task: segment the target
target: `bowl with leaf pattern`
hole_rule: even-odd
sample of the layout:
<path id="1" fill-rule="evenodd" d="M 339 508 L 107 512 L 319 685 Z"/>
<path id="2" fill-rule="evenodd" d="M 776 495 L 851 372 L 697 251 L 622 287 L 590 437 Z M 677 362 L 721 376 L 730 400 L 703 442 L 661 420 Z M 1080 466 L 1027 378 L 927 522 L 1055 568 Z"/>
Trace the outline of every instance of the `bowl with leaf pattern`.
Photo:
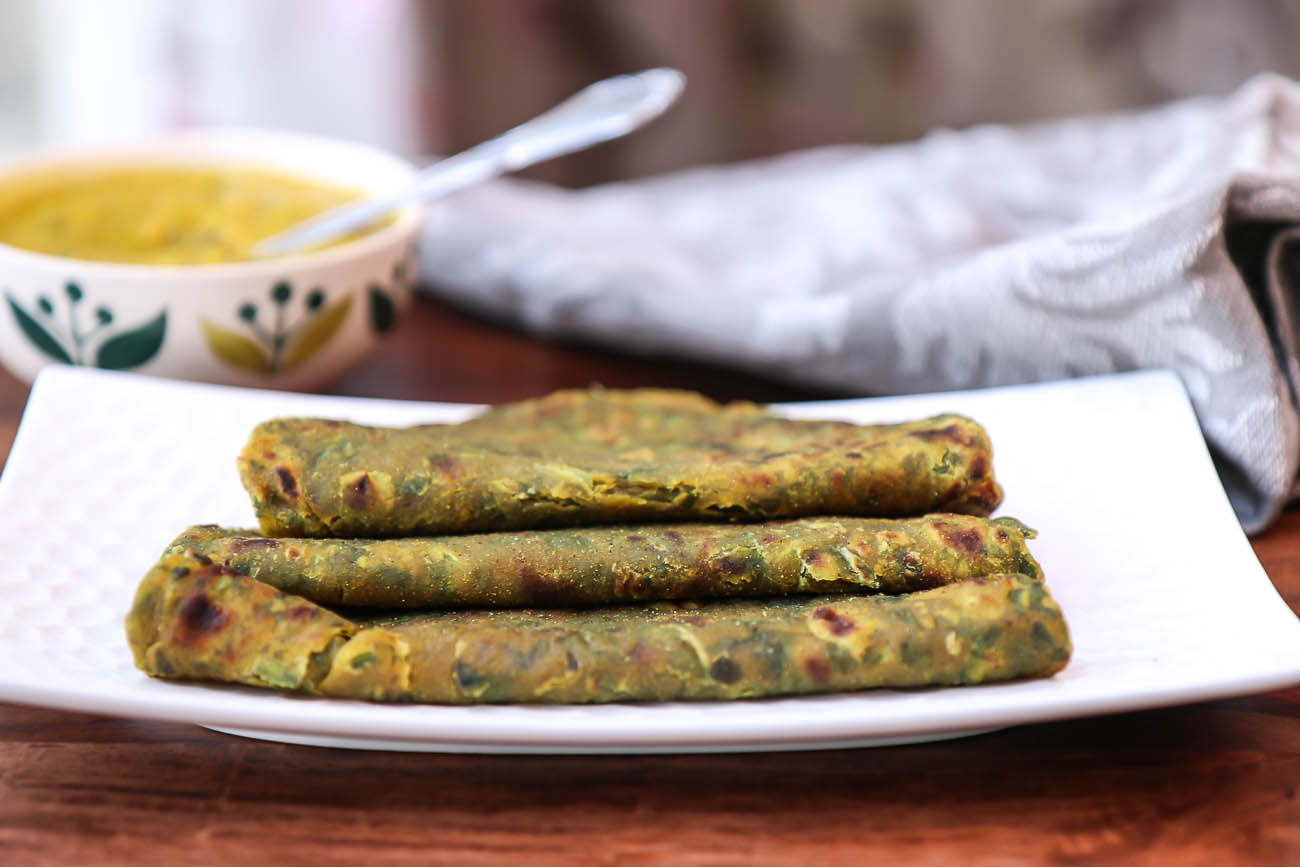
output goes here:
<path id="1" fill-rule="evenodd" d="M 146 236 L 161 249 L 184 242 L 234 245 L 222 222 L 248 221 L 262 231 L 264 219 L 299 218 L 262 185 L 262 178 L 284 179 L 303 188 L 351 197 L 401 186 L 415 173 L 411 164 L 381 150 L 349 142 L 269 130 L 217 129 L 189 131 L 126 147 L 39 154 L 0 166 L 0 315 L 0 363 L 28 382 L 46 365 L 60 363 L 235 385 L 310 390 L 325 386 L 363 358 L 391 331 L 409 302 L 415 267 L 414 244 L 421 217 L 418 207 L 403 209 L 381 224 L 333 246 L 262 261 L 234 253 L 189 262 L 180 256 L 145 262 L 112 260 L 68 225 L 80 220 L 104 236 L 117 237 L 119 224 L 140 218 L 145 227 L 132 227 L 131 242 Z M 128 186 L 143 177 L 166 195 L 193 179 L 202 197 L 179 210 L 155 193 Z M 78 196 L 104 177 L 127 187 L 107 187 L 108 203 Z M 18 227 L 7 235 L 8 219 Z"/>

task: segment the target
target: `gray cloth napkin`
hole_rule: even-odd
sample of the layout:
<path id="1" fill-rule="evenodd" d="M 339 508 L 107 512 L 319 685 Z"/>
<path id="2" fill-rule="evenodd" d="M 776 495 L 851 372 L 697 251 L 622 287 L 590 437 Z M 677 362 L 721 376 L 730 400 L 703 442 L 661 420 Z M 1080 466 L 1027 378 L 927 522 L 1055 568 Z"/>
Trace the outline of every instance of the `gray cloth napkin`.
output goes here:
<path id="1" fill-rule="evenodd" d="M 792 381 L 872 394 L 935 391 L 1047 380 L 1152 367 L 1174 368 L 1184 381 L 1244 529 L 1260 531 L 1298 490 L 1300 360 L 1300 85 L 1273 75 L 1253 79 L 1227 98 L 1189 100 L 1139 112 L 1013 128 L 998 126 L 939 132 L 900 147 L 842 146 L 574 191 L 506 179 L 485 184 L 432 205 L 421 243 L 422 279 L 432 292 L 471 308 L 507 318 L 539 334 L 585 339 L 620 349 L 719 362 Z"/>

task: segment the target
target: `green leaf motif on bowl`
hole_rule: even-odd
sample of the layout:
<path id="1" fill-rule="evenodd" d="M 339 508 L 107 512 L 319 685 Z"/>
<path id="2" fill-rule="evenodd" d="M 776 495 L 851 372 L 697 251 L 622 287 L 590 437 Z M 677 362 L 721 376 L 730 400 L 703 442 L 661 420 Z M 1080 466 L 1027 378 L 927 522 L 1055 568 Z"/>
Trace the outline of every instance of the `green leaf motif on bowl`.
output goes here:
<path id="1" fill-rule="evenodd" d="M 289 322 L 290 307 L 295 305 L 295 288 L 287 281 L 278 281 L 268 291 L 269 309 L 251 301 L 242 302 L 237 309 L 237 320 L 246 333 L 230 329 L 205 318 L 200 318 L 200 330 L 210 351 L 225 364 L 246 371 L 266 376 L 291 370 L 313 357 L 327 345 L 343 324 L 351 307 L 352 299 L 349 295 L 331 304 L 323 289 L 316 288 L 305 294 L 297 320 Z"/>
<path id="2" fill-rule="evenodd" d="M 165 308 L 154 317 L 141 325 L 112 333 L 106 331 L 116 320 L 111 308 L 100 304 L 92 313 L 94 320 L 90 327 L 83 330 L 79 308 L 86 295 L 80 284 L 69 280 L 64 287 L 64 295 L 67 299 L 66 323 L 61 324 L 56 320 L 60 313 L 55 301 L 50 295 L 42 295 L 37 299 L 34 312 L 24 307 L 7 291 L 5 296 L 10 311 L 19 329 L 42 354 L 57 362 L 90 366 L 89 351 L 98 338 L 98 345 L 94 352 L 93 366 L 113 370 L 126 370 L 140 367 L 154 358 L 160 350 L 166 338 L 167 312 Z"/>
<path id="3" fill-rule="evenodd" d="M 106 369 L 117 370 L 125 370 L 137 367 L 148 361 L 159 351 L 165 338 L 166 328 L 166 311 L 162 310 L 156 317 L 140 326 L 113 336 L 104 341 L 99 347 L 96 353 L 96 366 Z"/>
<path id="4" fill-rule="evenodd" d="M 225 363 L 236 368 L 263 375 L 272 373 L 269 361 L 260 346 L 250 338 L 224 328 L 212 322 L 205 317 L 200 317 L 200 326 L 202 333 L 209 348 L 215 356 Z"/>
<path id="5" fill-rule="evenodd" d="M 348 296 L 335 304 L 319 307 L 313 316 L 306 320 L 288 345 L 284 363 L 285 370 L 295 367 L 314 355 L 324 347 L 338 330 L 349 312 L 352 299 Z"/>
<path id="6" fill-rule="evenodd" d="M 39 351 L 56 361 L 69 364 L 73 363 L 72 357 L 37 319 L 21 307 L 7 292 L 6 297 L 11 311 L 20 329 Z"/>
<path id="7" fill-rule="evenodd" d="M 396 307 L 392 297 L 380 285 L 374 284 L 369 287 L 370 319 L 372 328 L 375 333 L 382 334 L 391 330 L 396 320 Z"/>

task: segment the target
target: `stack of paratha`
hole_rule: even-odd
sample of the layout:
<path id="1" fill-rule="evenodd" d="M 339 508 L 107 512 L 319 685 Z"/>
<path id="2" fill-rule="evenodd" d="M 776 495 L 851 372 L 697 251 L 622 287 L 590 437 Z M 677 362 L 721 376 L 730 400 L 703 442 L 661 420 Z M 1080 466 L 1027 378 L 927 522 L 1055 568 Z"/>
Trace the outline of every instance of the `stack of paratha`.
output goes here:
<path id="1" fill-rule="evenodd" d="M 143 580 L 126 626 L 137 665 L 154 676 L 231 681 L 338 697 L 449 703 L 706 699 L 989 681 L 1050 675 L 1064 666 L 1070 653 L 1069 633 L 1024 540 L 1033 534 L 1015 520 L 986 518 L 1001 500 L 987 435 L 977 423 L 953 414 L 891 426 L 787 420 L 749 403 L 722 406 L 687 392 L 575 391 L 493 409 L 464 423 L 387 430 L 328 420 L 280 419 L 257 426 L 239 460 L 261 526 L 261 533 L 200 525 L 183 532 Z"/>

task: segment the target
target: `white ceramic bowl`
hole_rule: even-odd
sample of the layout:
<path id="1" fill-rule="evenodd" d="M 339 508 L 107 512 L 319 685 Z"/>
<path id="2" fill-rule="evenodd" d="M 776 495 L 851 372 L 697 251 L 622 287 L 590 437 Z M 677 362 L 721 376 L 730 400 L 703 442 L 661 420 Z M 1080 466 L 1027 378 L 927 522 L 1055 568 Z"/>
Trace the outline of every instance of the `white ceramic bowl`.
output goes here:
<path id="1" fill-rule="evenodd" d="M 325 385 L 366 356 L 408 305 L 415 267 L 414 241 L 422 214 L 412 206 L 378 230 L 349 242 L 314 252 L 261 261 L 199 265 L 138 265 L 90 261 L 40 254 L 0 243 L 0 362 L 21 379 L 32 380 L 43 366 L 61 362 L 226 384 L 309 390 Z M 378 192 L 402 184 L 414 174 L 413 166 L 387 153 L 365 146 L 292 133 L 239 129 L 188 131 L 128 147 L 40 154 L 0 166 L 0 183 L 17 173 L 79 167 L 242 165 Z"/>

